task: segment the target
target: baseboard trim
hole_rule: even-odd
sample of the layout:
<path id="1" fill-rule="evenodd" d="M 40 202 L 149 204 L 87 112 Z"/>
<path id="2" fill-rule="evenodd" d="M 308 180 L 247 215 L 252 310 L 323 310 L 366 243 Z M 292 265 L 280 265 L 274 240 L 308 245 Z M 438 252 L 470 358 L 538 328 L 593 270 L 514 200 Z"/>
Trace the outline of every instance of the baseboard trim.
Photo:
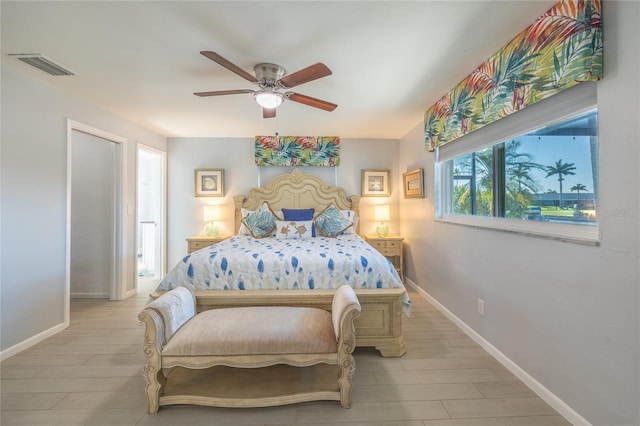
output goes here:
<path id="1" fill-rule="evenodd" d="M 137 293 L 137 289 L 135 288 L 130 290 L 129 290 L 125 293 L 124 298 L 125 299 L 135 296 Z"/>
<path id="2" fill-rule="evenodd" d="M 552 392 L 536 380 L 524 370 L 506 356 L 474 330 L 441 304 L 409 278 L 405 277 L 405 284 L 407 284 L 416 291 L 444 315 L 453 322 L 466 334 L 477 343 L 506 368 L 525 384 L 542 399 L 553 408 L 568 421 L 574 425 L 591 426 L 589 422 Z"/>
<path id="3" fill-rule="evenodd" d="M 71 293 L 70 297 L 73 299 L 108 299 L 110 298 L 110 294 L 108 293 Z"/>
<path id="4" fill-rule="evenodd" d="M 71 294 L 70 298 L 75 299 L 110 299 L 110 293 L 80 293 L 76 292 Z M 127 291 L 121 299 L 113 299 L 116 300 L 121 300 L 126 299 L 133 296 L 137 294 L 137 289 L 133 289 Z"/>
<path id="5" fill-rule="evenodd" d="M 23 351 L 60 332 L 67 328 L 70 324 L 62 323 L 53 327 L 27 339 L 0 352 L 0 361 L 4 361 L 6 359 Z"/>

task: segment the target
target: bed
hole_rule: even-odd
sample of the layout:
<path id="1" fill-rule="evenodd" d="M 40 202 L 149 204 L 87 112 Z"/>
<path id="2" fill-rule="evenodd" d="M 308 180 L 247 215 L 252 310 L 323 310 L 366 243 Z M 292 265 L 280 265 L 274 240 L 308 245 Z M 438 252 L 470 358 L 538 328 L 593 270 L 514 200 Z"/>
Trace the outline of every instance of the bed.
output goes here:
<path id="1" fill-rule="evenodd" d="M 402 314 L 408 315 L 411 307 L 409 297 L 395 269 L 386 258 L 365 242 L 359 234 L 359 195 L 348 198 L 342 188 L 328 186 L 318 178 L 295 169 L 291 174 L 280 175 L 264 188 L 252 188 L 246 196 L 235 196 L 235 236 L 217 244 L 189 254 L 169 273 L 156 289 L 157 294 L 183 284 L 195 291 L 198 311 L 233 306 L 306 306 L 330 309 L 333 293 L 341 284 L 348 284 L 354 288 L 362 306 L 362 314 L 355 322 L 357 346 L 374 346 L 384 357 L 400 357 L 407 351 L 402 332 Z M 265 204 L 282 219 L 281 211 L 289 209 L 289 213 L 312 208 L 316 217 L 331 206 L 343 213 L 353 224 L 334 238 L 317 234 L 313 238 L 285 237 L 276 234 L 284 229 L 279 228 L 267 238 L 254 238 L 241 228 L 248 212 L 255 212 L 265 208 Z M 308 235 L 312 228 L 308 222 L 298 221 L 297 225 L 307 223 L 304 232 Z M 281 228 L 288 221 L 277 221 Z"/>

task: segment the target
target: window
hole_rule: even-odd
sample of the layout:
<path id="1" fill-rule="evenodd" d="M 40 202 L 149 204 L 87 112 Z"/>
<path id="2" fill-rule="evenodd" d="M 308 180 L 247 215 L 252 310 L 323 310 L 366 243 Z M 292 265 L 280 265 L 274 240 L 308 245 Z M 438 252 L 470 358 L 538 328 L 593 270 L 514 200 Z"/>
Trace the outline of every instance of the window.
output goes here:
<path id="1" fill-rule="evenodd" d="M 472 142 L 466 144 L 470 151 L 464 152 L 459 145 L 445 154 L 445 159 L 438 152 L 439 160 L 436 164 L 436 217 L 440 220 L 471 225 L 590 240 L 597 240 L 597 181 L 598 173 L 597 110 L 591 106 L 557 120 L 549 120 L 534 130 L 515 132 L 513 136 L 492 144 L 486 144 L 487 136 L 482 137 L 484 143 Z M 510 128 L 527 126 L 521 115 L 522 123 Z M 545 119 L 539 118 L 535 120 L 539 124 Z M 493 128 L 492 133 L 501 131 Z"/>

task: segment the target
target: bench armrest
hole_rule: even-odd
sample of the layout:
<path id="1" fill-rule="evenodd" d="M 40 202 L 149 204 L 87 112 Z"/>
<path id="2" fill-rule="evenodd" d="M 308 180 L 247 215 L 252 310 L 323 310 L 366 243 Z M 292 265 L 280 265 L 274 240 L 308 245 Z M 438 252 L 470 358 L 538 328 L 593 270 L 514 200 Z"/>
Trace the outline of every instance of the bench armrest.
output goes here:
<path id="1" fill-rule="evenodd" d="M 354 320 L 360 315 L 361 307 L 358 299 L 353 289 L 348 285 L 343 285 L 337 289 L 332 301 L 332 318 L 335 335 L 339 345 L 348 340 L 355 346 L 355 333 Z"/>
<path id="2" fill-rule="evenodd" d="M 144 321 L 148 325 L 154 325 L 159 338 L 163 338 L 163 344 L 169 341 L 173 334 L 189 320 L 195 316 L 196 312 L 196 301 L 195 296 L 192 291 L 185 287 L 177 287 L 166 293 L 147 305 L 139 315 L 139 319 L 143 321 L 143 313 L 153 319 L 151 322 Z M 155 316 L 151 312 L 156 314 Z"/>

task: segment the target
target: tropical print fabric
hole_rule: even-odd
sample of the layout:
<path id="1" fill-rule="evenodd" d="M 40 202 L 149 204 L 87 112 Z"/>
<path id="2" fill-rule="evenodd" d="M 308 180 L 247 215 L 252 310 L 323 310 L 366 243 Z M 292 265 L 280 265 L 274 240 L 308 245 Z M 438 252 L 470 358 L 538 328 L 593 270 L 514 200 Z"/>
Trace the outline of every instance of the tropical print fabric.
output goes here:
<path id="1" fill-rule="evenodd" d="M 425 112 L 424 122 L 426 149 L 431 151 L 440 146 L 581 82 L 601 79 L 603 75 L 603 60 L 601 0 L 563 0 L 558 3 L 517 36 L 508 44 L 475 70 Z"/>
<path id="2" fill-rule="evenodd" d="M 335 237 L 340 234 L 353 225 L 353 223 L 346 218 L 341 211 L 337 209 L 334 205 L 330 205 L 314 219 L 313 223 L 317 228 L 317 232 L 321 235 L 327 237 Z"/>
<path id="3" fill-rule="evenodd" d="M 242 220 L 242 224 L 244 224 L 254 238 L 263 238 L 272 235 L 272 234 L 276 227 L 276 216 L 271 210 L 267 202 L 264 202 L 258 209 L 250 213 Z"/>
<path id="4" fill-rule="evenodd" d="M 251 236 L 251 233 L 244 223 L 244 219 L 250 214 L 254 213 L 256 210 L 250 210 L 243 208 L 241 210 L 241 216 L 242 218 L 238 232 L 239 235 Z M 283 220 L 283 212 L 280 210 L 273 211 L 277 221 L 278 220 Z"/>
<path id="5" fill-rule="evenodd" d="M 181 286 L 196 290 L 320 289 L 331 289 L 346 284 L 354 288 L 400 288 L 404 287 L 393 265 L 381 254 L 357 235 L 352 234 L 331 238 L 320 237 L 301 239 L 279 239 L 274 236 L 261 239 L 238 235 L 211 246 L 194 252 L 182 259 L 157 287 L 157 291 L 166 291 Z M 403 310 L 407 315 L 410 311 L 411 303 L 406 291 L 403 300 Z"/>
<path id="6" fill-rule="evenodd" d="M 255 164 L 259 166 L 339 166 L 340 162 L 340 138 L 320 136 L 316 137 L 284 136 L 256 136 L 255 141 Z"/>

